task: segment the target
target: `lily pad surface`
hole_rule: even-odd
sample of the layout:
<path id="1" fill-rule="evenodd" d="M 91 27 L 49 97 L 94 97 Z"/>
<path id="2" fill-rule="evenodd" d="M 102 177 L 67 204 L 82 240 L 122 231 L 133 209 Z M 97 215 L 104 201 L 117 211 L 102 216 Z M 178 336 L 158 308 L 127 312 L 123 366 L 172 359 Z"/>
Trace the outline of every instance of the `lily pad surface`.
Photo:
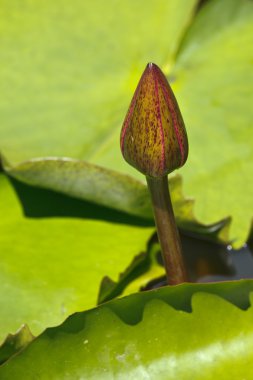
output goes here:
<path id="1" fill-rule="evenodd" d="M 134 89 L 147 62 L 153 61 L 162 67 L 169 79 L 177 97 L 185 120 L 190 142 L 190 154 L 188 163 L 182 171 L 185 179 L 185 194 L 196 199 L 196 217 L 203 223 L 212 223 L 229 216 L 233 217 L 230 234 L 235 246 L 240 246 L 247 240 L 252 216 L 252 130 L 252 47 L 253 3 L 249 0 L 209 0 L 194 17 L 197 1 L 169 0 L 160 0 L 155 3 L 142 1 L 132 1 L 119 5 L 116 0 L 108 4 L 101 0 L 85 3 L 79 0 L 74 4 L 64 0 L 36 2 L 25 0 L 20 8 L 18 2 L 3 2 L 1 9 L 2 26 L 0 35 L 1 89 L 5 95 L 1 104 L 0 151 L 14 164 L 33 157 L 54 156 L 79 158 L 141 178 L 138 173 L 123 162 L 119 148 L 119 131 Z"/>
<path id="2" fill-rule="evenodd" d="M 1 107 L 0 151 L 13 163 L 34 157 L 51 156 L 64 156 L 89 159 L 111 136 L 120 125 L 140 72 L 148 61 L 152 60 L 161 64 L 166 60 L 171 60 L 175 53 L 186 28 L 192 17 L 196 0 L 189 0 L 186 5 L 184 0 L 159 0 L 154 3 L 143 0 L 120 3 L 116 0 L 108 2 L 97 0 L 91 2 L 60 0 L 54 1 L 46 0 L 39 4 L 36 0 L 25 0 L 21 7 L 18 1 L 11 2 L 3 1 L 1 7 L 1 30 L 0 39 L 1 89 L 5 95 Z M 118 138 L 112 144 L 117 147 Z"/>
<path id="3" fill-rule="evenodd" d="M 0 379 L 7 380 L 16 378 L 27 380 L 36 378 L 45 379 L 121 379 L 152 379 L 171 380 L 175 379 L 188 380 L 192 378 L 197 380 L 226 379 L 250 379 L 253 375 L 252 363 L 253 357 L 253 327 L 252 323 L 253 309 L 249 302 L 252 298 L 253 281 L 242 281 L 237 283 L 215 284 L 188 284 L 160 289 L 156 291 L 141 293 L 108 303 L 89 311 L 72 315 L 59 327 L 48 329 L 23 351 L 0 367 Z"/>
<path id="4" fill-rule="evenodd" d="M 252 200 L 253 186 L 253 131 L 252 127 L 253 113 L 252 105 L 253 101 L 253 73 L 252 69 L 253 55 L 252 45 L 253 23 L 253 2 L 246 0 L 239 1 L 233 0 L 215 0 L 208 3 L 198 15 L 185 37 L 177 58 L 172 74 L 175 78 L 175 90 L 186 122 L 190 145 L 189 163 L 182 170 L 185 182 L 185 191 L 187 195 L 192 196 L 197 199 L 195 211 L 196 217 L 208 223 L 229 215 L 233 217 L 230 234 L 235 246 L 240 246 L 247 240 L 253 215 L 253 204 Z"/>
<path id="5" fill-rule="evenodd" d="M 95 0 L 91 2 L 62 0 L 38 2 L 34 0 L 10 1 L 3 0 L 1 4 L 0 49 L 0 78 L 2 98 L 1 102 L 0 151 L 12 165 L 9 170 L 12 180 L 0 173 L 0 342 L 26 324 L 35 336 L 46 328 L 60 324 L 69 314 L 96 306 L 100 281 L 106 274 L 115 282 L 122 270 L 128 266 L 137 254 L 146 250 L 146 243 L 155 229 L 149 221 L 152 215 L 145 188 L 141 183 L 125 178 L 124 174 L 130 174 L 143 181 L 139 174 L 124 163 L 119 150 L 119 131 L 134 89 L 147 62 L 154 61 L 165 71 L 176 94 L 188 131 L 190 147 L 189 162 L 182 171 L 184 179 L 184 193 L 196 199 L 196 217 L 203 223 L 209 224 L 233 216 L 230 237 L 238 247 L 245 242 L 250 228 L 253 186 L 252 173 L 253 150 L 252 113 L 252 63 L 253 3 L 249 0 L 210 0 L 195 14 L 197 0 L 158 0 L 154 3 L 142 0 L 124 2 Z M 252 377 L 252 307 L 249 303 L 249 294 L 253 289 L 250 280 L 236 284 L 187 285 L 134 295 L 70 317 L 63 325 L 46 331 L 20 354 L 0 367 L 0 379 L 66 378 L 111 379 L 143 379 L 149 376 L 161 379 L 226 379 Z M 170 181 L 178 223 L 181 227 L 210 233 L 194 217 L 192 202 L 182 197 L 180 180 L 176 177 Z M 17 334 L 5 341 L 1 352 L 3 360 L 30 341 L 33 335 Z M 226 236 L 229 219 L 218 228 L 219 238 Z M 111 174 L 105 169 L 114 169 L 114 182 L 107 181 Z M 59 161 L 49 160 L 50 155 L 60 157 Z M 73 157 L 77 161 L 68 161 L 63 157 Z M 35 157 L 42 157 L 42 161 L 31 161 Z M 39 186 L 45 190 L 36 189 L 29 185 Z M 129 197 L 122 200 L 125 190 Z M 89 173 L 90 177 L 78 177 Z"/>
<path id="6" fill-rule="evenodd" d="M 25 322 L 31 330 L 32 334 L 37 335 L 47 327 L 61 323 L 69 314 L 92 307 L 96 305 L 100 282 L 106 273 L 116 280 L 120 271 L 125 268 L 136 254 L 146 249 L 146 242 L 153 231 L 154 227 L 133 226 L 106 220 L 98 214 L 98 209 L 92 208 L 93 215 L 89 219 L 81 217 L 67 216 L 60 216 L 37 217 L 34 210 L 32 218 L 24 215 L 22 205 L 12 185 L 5 175 L 0 174 L 0 207 L 1 211 L 0 230 L 0 255 L 1 259 L 0 274 L 0 327 L 0 341 L 4 340 L 8 333 L 15 333 Z M 41 202 L 31 191 L 28 197 L 34 197 L 32 202 Z M 48 206 L 44 197 L 42 205 L 45 210 Z M 68 207 L 68 203 L 63 201 L 61 207 Z M 58 196 L 52 202 L 57 202 Z M 46 200 L 50 201 L 49 196 Z"/>
<path id="7" fill-rule="evenodd" d="M 253 23 L 253 3 L 249 0 L 209 0 L 201 9 L 194 18 L 186 33 L 173 61 L 164 61 L 164 69 L 175 93 L 185 122 L 189 140 L 189 157 L 187 163 L 179 173 L 183 173 L 185 194 L 196 199 L 195 215 L 201 222 L 210 223 L 229 216 L 233 218 L 230 231 L 230 237 L 235 247 L 239 247 L 247 240 L 253 214 L 253 205 L 252 201 L 253 185 L 252 175 L 253 165 L 253 131 L 252 127 L 253 111 L 252 105 L 253 101 L 253 77 L 252 64 L 253 56 L 252 45 Z M 92 158 L 97 163 L 117 168 L 112 158 L 114 152 L 112 143 L 106 146 Z M 122 165 L 122 170 L 138 177 L 138 173 L 131 168 Z M 118 154 L 117 164 L 120 159 Z"/>
<path id="8" fill-rule="evenodd" d="M 29 160 L 13 166 L 3 160 L 3 164 L 6 172 L 12 177 L 27 184 L 56 191 L 78 199 L 92 202 L 92 204 L 102 205 L 133 216 L 130 220 L 126 214 L 122 216 L 122 220 L 131 224 L 136 222 L 135 217 L 145 225 L 154 225 L 154 221 L 152 207 L 149 194 L 146 185 L 139 181 L 131 177 L 84 161 L 67 158 L 48 157 Z M 181 228 L 189 231 L 196 232 L 211 240 L 222 240 L 228 243 L 228 228 L 230 224 L 230 218 L 218 222 L 212 225 L 204 225 L 200 223 L 195 219 L 193 211 L 194 200 L 185 198 L 182 191 L 182 180 L 180 176 L 174 176 L 170 178 L 169 185 L 174 211 L 178 224 Z"/>

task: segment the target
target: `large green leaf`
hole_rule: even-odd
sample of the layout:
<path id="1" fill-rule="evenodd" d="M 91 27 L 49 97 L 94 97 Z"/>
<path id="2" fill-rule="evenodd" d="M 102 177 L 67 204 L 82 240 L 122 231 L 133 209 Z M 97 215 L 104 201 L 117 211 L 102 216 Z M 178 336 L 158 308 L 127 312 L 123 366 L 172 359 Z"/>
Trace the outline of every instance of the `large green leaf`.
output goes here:
<path id="1" fill-rule="evenodd" d="M 7 178 L 1 173 L 0 178 L 0 208 L 1 212 L 0 227 L 0 311 L 0 342 L 10 332 L 14 333 L 23 323 L 27 323 L 33 334 L 37 335 L 46 327 L 60 323 L 66 316 L 75 311 L 91 307 L 96 304 L 100 281 L 106 273 L 116 280 L 120 271 L 125 268 L 134 256 L 139 252 L 145 249 L 146 242 L 154 228 L 125 225 L 107 220 L 106 215 L 100 214 L 98 208 L 92 207 L 89 219 L 71 217 L 28 218 L 24 216 L 17 196 Z M 34 205 L 42 200 L 42 209 L 52 208 L 58 197 L 54 197 L 49 205 L 50 197 L 36 198 L 32 192 L 26 189 L 26 193 Z M 63 199 L 60 207 L 68 211 L 68 203 Z M 78 204 L 74 207 L 88 207 L 87 202 L 82 205 Z M 110 214 L 110 208 L 105 211 Z M 32 216 L 36 216 L 35 210 Z"/>
<path id="2" fill-rule="evenodd" d="M 1 87 L 4 98 L 1 104 L 1 112 L 0 149 L 13 163 L 28 158 L 53 155 L 81 158 L 88 158 L 101 147 L 121 123 L 136 82 L 141 71 L 148 61 L 153 60 L 160 64 L 173 59 L 186 27 L 191 18 L 194 6 L 197 0 L 178 0 L 136 1 L 132 0 L 121 3 L 116 0 L 108 2 L 97 0 L 89 2 L 77 0 L 73 3 L 66 0 L 46 1 L 24 0 L 21 7 L 18 0 L 10 2 L 2 0 L 1 5 L 0 55 L 1 75 Z"/>
<path id="3" fill-rule="evenodd" d="M 188 130 L 190 151 L 188 161 L 182 171 L 185 181 L 185 194 L 196 198 L 196 207 L 195 214 L 199 220 L 208 223 L 218 220 L 227 216 L 233 217 L 230 234 L 235 246 L 240 246 L 247 240 L 253 211 L 252 195 L 253 189 L 252 169 L 253 165 L 253 130 L 251 126 L 253 117 L 253 94 L 252 90 L 253 82 L 252 62 L 253 58 L 252 42 L 253 26 L 253 3 L 249 0 L 210 0 L 202 9 L 194 19 L 186 35 L 173 65 L 168 67 L 168 75 L 178 100 Z M 92 157 L 94 162 L 115 168 L 119 167 L 120 155 L 113 161 L 112 156 L 117 149 L 112 150 L 112 143 L 105 146 Z M 121 169 L 136 176 L 137 172 L 122 165 Z"/>
<path id="4" fill-rule="evenodd" d="M 108 303 L 87 312 L 77 313 L 70 317 L 59 327 L 48 329 L 23 351 L 0 367 L 0 379 L 5 380 L 21 379 L 28 380 L 36 378 L 45 379 L 126 379 L 152 379 L 209 380 L 251 379 L 253 375 L 252 361 L 253 357 L 253 306 L 249 307 L 249 293 L 253 291 L 253 281 L 243 281 L 235 283 L 212 284 L 206 285 L 188 284 L 160 289 L 156 291 L 136 294 L 123 299 Z"/>
<path id="5" fill-rule="evenodd" d="M 15 2 L 2 4 L 1 52 L 1 85 L 5 97 L 1 105 L 2 121 L 0 131 L 1 149 L 12 162 L 40 155 L 57 155 L 83 158 L 102 165 L 138 176 L 136 172 L 125 164 L 120 156 L 118 140 L 119 130 L 134 87 L 147 61 L 152 60 L 163 66 L 171 80 L 185 119 L 190 139 L 190 160 L 184 170 L 186 194 L 196 197 L 196 215 L 202 222 L 209 223 L 230 215 L 234 217 L 230 235 L 238 246 L 245 241 L 249 228 L 249 220 L 252 216 L 251 196 L 252 190 L 252 133 L 250 127 L 252 116 L 252 72 L 251 68 L 252 54 L 251 44 L 253 8 L 252 2 L 248 0 L 213 0 L 203 7 L 191 25 L 182 45 L 180 43 L 190 20 L 195 1 L 156 1 L 131 3 L 127 2 L 106 4 L 98 0 L 85 4 L 79 0 L 75 5 L 63 0 L 52 2 L 46 1 L 39 5 L 33 1 L 26 1 L 21 9 Z M 237 184 L 243 181 L 247 184 L 241 197 L 241 187 Z"/>
<path id="6" fill-rule="evenodd" d="M 21 9 L 16 1 L 2 3 L 1 50 L 1 84 L 5 97 L 1 105 L 2 121 L 0 131 L 1 144 L 0 148 L 11 161 L 15 162 L 36 156 L 52 155 L 77 157 L 139 177 L 137 172 L 125 164 L 120 156 L 118 140 L 120 127 L 133 91 L 147 61 L 154 60 L 167 72 L 179 101 L 187 126 L 190 142 L 190 154 L 188 163 L 183 171 L 185 177 L 186 194 L 196 198 L 196 216 L 205 223 L 210 223 L 230 215 L 234 218 L 230 236 L 240 246 L 246 239 L 249 229 L 249 220 L 252 216 L 251 194 L 252 190 L 252 133 L 250 127 L 252 116 L 252 57 L 251 40 L 253 20 L 253 3 L 249 0 L 210 0 L 198 13 L 185 36 L 186 29 L 191 19 L 195 1 L 176 0 L 149 2 L 144 1 L 106 4 L 100 0 L 87 3 L 76 1 L 74 6 L 65 0 L 51 1 L 47 0 L 40 4 L 34 1 L 25 1 Z M 242 196 L 240 183 L 244 183 Z"/>
<path id="7" fill-rule="evenodd" d="M 193 196 L 197 199 L 195 213 L 198 218 L 209 223 L 227 215 L 233 215 L 230 236 L 235 240 L 235 245 L 239 246 L 245 241 L 248 235 L 253 214 L 253 204 L 252 200 L 253 186 L 252 170 L 253 166 L 253 131 L 252 127 L 253 111 L 253 73 L 252 68 L 253 54 L 252 45 L 253 23 L 253 2 L 248 0 L 216 0 L 210 2 L 198 16 L 187 34 L 172 74 L 176 77 L 175 88 L 188 129 L 191 150 L 187 167 L 183 170 L 186 194 Z"/>
<path id="8" fill-rule="evenodd" d="M 3 162 L 5 171 L 11 176 L 27 184 L 60 192 L 73 197 L 116 209 L 148 220 L 153 220 L 153 216 L 151 203 L 147 188 L 144 184 L 126 175 L 91 164 L 85 161 L 68 158 L 47 157 L 49 158 L 39 158 L 26 161 L 12 167 L 9 163 Z M 178 195 L 177 204 L 181 201 L 181 205 L 183 201 Z"/>
<path id="9" fill-rule="evenodd" d="M 84 161 L 65 158 L 39 158 L 26 161 L 14 166 L 4 162 L 4 167 L 7 173 L 13 177 L 30 185 L 36 186 L 60 192 L 76 198 L 81 199 L 122 211 L 142 219 L 144 223 L 153 225 L 154 221 L 150 197 L 147 190 L 147 186 L 131 177 L 89 163 Z M 194 218 L 193 209 L 193 200 L 184 198 L 182 191 L 182 182 L 180 176 L 175 176 L 170 179 L 169 184 L 174 210 L 178 224 L 181 228 L 192 231 L 197 232 L 211 240 L 228 240 L 228 228 L 230 224 L 229 219 L 210 225 L 204 225 L 200 223 Z M 124 221 L 128 221 L 127 216 Z"/>

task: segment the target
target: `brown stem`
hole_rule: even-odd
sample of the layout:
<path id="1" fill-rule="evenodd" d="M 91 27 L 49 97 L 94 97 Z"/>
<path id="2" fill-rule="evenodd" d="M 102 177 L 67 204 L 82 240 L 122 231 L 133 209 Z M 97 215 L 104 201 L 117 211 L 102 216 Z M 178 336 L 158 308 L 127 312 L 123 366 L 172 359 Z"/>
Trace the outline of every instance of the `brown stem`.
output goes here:
<path id="1" fill-rule="evenodd" d="M 168 185 L 168 180 L 167 176 L 159 178 L 152 178 L 147 176 L 146 178 L 149 190 L 151 195 L 155 220 L 164 263 L 166 271 L 168 282 L 171 285 L 176 285 L 188 281 L 188 278 L 183 259 L 179 233 L 176 224 L 169 192 Z"/>

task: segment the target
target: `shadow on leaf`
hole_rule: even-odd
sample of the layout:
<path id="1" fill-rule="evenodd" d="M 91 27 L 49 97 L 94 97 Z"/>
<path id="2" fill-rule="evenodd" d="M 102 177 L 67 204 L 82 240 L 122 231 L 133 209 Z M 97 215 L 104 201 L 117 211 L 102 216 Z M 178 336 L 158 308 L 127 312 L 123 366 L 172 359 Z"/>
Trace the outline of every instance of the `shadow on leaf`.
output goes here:
<path id="1" fill-rule="evenodd" d="M 25 216 L 34 218 L 55 217 L 69 217 L 90 219 L 99 220 L 104 220 L 110 222 L 140 226 L 152 226 L 154 222 L 144 219 L 107 207 L 98 205 L 88 201 L 81 200 L 50 190 L 40 188 L 25 184 L 13 178 L 9 178 L 21 203 Z"/>

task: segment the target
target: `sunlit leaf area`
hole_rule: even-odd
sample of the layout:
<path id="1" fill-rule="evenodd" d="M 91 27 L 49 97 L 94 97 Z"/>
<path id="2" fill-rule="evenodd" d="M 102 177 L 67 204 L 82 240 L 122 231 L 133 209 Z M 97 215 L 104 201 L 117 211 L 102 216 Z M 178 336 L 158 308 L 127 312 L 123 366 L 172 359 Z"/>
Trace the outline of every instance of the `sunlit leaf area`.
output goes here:
<path id="1" fill-rule="evenodd" d="M 172 380 L 253 379 L 253 338 L 252 294 L 253 290 L 253 231 L 252 227 L 253 207 L 253 69 L 253 4 L 252 0 L 122 0 L 66 1 L 0 0 L 0 83 L 1 89 L 0 122 L 0 380 L 145 379 Z M 169 188 L 190 282 L 168 286 L 145 176 L 126 163 L 120 151 L 120 131 L 130 103 L 142 73 L 150 61 L 161 68 L 174 92 L 184 120 L 189 142 L 189 157 L 184 167 L 169 174 Z"/>

